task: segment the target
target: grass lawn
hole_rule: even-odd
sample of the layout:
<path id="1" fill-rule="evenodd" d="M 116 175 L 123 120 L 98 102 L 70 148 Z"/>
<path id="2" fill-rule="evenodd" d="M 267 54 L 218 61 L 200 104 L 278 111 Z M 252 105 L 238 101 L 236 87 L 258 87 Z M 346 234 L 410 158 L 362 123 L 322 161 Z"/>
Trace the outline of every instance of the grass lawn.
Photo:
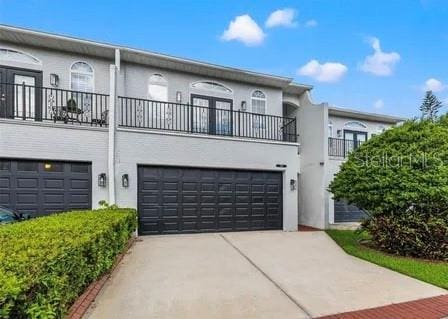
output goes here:
<path id="1" fill-rule="evenodd" d="M 368 235 L 364 233 L 358 234 L 353 231 L 347 230 L 327 230 L 327 234 L 331 237 L 349 254 L 376 264 L 390 269 L 443 288 L 448 289 L 448 263 L 444 262 L 433 262 L 425 260 L 420 260 L 412 258 L 401 257 L 381 252 L 364 246 L 359 243 L 358 240 L 368 238 Z"/>

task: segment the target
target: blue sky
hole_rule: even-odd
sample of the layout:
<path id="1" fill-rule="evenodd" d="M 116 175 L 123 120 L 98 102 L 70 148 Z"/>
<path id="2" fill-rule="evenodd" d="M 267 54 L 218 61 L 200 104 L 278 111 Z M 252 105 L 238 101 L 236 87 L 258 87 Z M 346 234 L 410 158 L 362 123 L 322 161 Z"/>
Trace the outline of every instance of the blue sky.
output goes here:
<path id="1" fill-rule="evenodd" d="M 354 0 L 274 1 L 107 1 L 32 1 L 0 0 L 0 23 L 7 24 L 113 43 L 250 70 L 292 77 L 298 82 L 314 85 L 313 97 L 316 102 L 328 102 L 333 105 L 375 112 L 405 116 L 419 115 L 418 109 L 425 86 L 433 89 L 441 100 L 448 102 L 448 22 L 448 0 L 386 0 L 382 1 Z"/>

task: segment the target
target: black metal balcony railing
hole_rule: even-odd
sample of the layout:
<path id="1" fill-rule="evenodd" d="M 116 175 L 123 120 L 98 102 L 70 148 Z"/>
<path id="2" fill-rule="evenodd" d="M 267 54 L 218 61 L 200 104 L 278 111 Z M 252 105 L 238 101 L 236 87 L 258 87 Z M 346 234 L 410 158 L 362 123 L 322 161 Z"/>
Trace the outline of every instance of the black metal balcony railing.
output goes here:
<path id="1" fill-rule="evenodd" d="M 268 115 L 191 105 L 124 97 L 118 97 L 118 124 L 123 127 L 152 129 L 179 132 L 226 136 L 292 142 L 297 142 L 296 119 L 272 115 Z M 22 120 L 49 121 L 56 123 L 83 124 L 99 126 L 108 126 L 108 110 L 109 96 L 105 94 L 92 93 L 22 84 L 0 83 L 0 118 L 5 118 Z"/>
<path id="2" fill-rule="evenodd" d="M 333 138 L 329 137 L 331 138 L 328 138 L 328 154 L 329 156 L 340 157 L 344 158 L 348 156 L 348 154 L 359 147 L 362 143 L 362 141 L 348 140 L 347 139 Z"/>
<path id="3" fill-rule="evenodd" d="M 108 102 L 109 96 L 104 94 L 90 93 L 53 88 L 33 86 L 22 84 L 0 83 L 0 118 L 6 118 L 26 120 L 45 121 L 52 121 L 55 123 L 75 123 L 92 125 L 107 126 L 108 118 Z"/>
<path id="4" fill-rule="evenodd" d="M 135 98 L 119 97 L 118 100 L 119 125 L 123 127 L 155 129 L 177 132 L 192 133 L 260 139 L 279 141 L 296 142 L 297 138 L 296 120 L 292 118 L 223 109 L 218 109 L 193 105 L 149 100 Z"/>

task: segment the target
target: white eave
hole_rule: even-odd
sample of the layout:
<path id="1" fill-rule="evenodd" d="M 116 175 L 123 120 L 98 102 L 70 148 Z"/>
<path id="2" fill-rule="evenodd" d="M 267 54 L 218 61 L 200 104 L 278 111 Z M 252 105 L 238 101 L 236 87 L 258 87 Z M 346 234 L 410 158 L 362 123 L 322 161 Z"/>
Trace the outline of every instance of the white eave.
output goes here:
<path id="1" fill-rule="evenodd" d="M 341 117 L 348 117 L 354 119 L 366 120 L 375 121 L 391 124 L 395 124 L 406 121 L 406 118 L 388 115 L 374 113 L 366 112 L 337 107 L 329 106 L 328 111 L 329 115 Z"/>
<path id="2" fill-rule="evenodd" d="M 260 85 L 285 89 L 294 91 L 294 93 L 303 92 L 311 88 L 305 85 L 293 84 L 291 78 L 284 77 L 266 74 L 228 67 L 187 59 L 116 45 L 87 40 L 66 36 L 9 26 L 0 24 L 0 41 L 3 41 L 16 44 L 47 48 L 49 49 L 92 56 L 114 60 L 115 50 L 119 48 L 122 61 L 140 64 L 211 77 Z M 290 87 L 291 83 L 293 88 Z"/>

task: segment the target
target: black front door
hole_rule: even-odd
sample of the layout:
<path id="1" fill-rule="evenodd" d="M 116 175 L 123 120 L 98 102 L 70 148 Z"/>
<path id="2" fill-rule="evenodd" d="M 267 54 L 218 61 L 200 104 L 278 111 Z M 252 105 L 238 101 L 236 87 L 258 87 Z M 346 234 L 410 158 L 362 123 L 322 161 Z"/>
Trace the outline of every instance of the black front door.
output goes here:
<path id="1" fill-rule="evenodd" d="M 16 118 L 42 120 L 42 89 L 42 72 L 38 71 L 12 68 L 0 66 L 0 117 L 7 118 Z"/>
<path id="2" fill-rule="evenodd" d="M 191 103 L 193 106 L 191 120 L 192 133 L 201 133 L 215 135 L 224 135 L 228 136 L 233 134 L 233 115 L 232 117 L 233 102 L 231 99 L 227 99 L 208 96 L 196 95 L 191 94 Z"/>

